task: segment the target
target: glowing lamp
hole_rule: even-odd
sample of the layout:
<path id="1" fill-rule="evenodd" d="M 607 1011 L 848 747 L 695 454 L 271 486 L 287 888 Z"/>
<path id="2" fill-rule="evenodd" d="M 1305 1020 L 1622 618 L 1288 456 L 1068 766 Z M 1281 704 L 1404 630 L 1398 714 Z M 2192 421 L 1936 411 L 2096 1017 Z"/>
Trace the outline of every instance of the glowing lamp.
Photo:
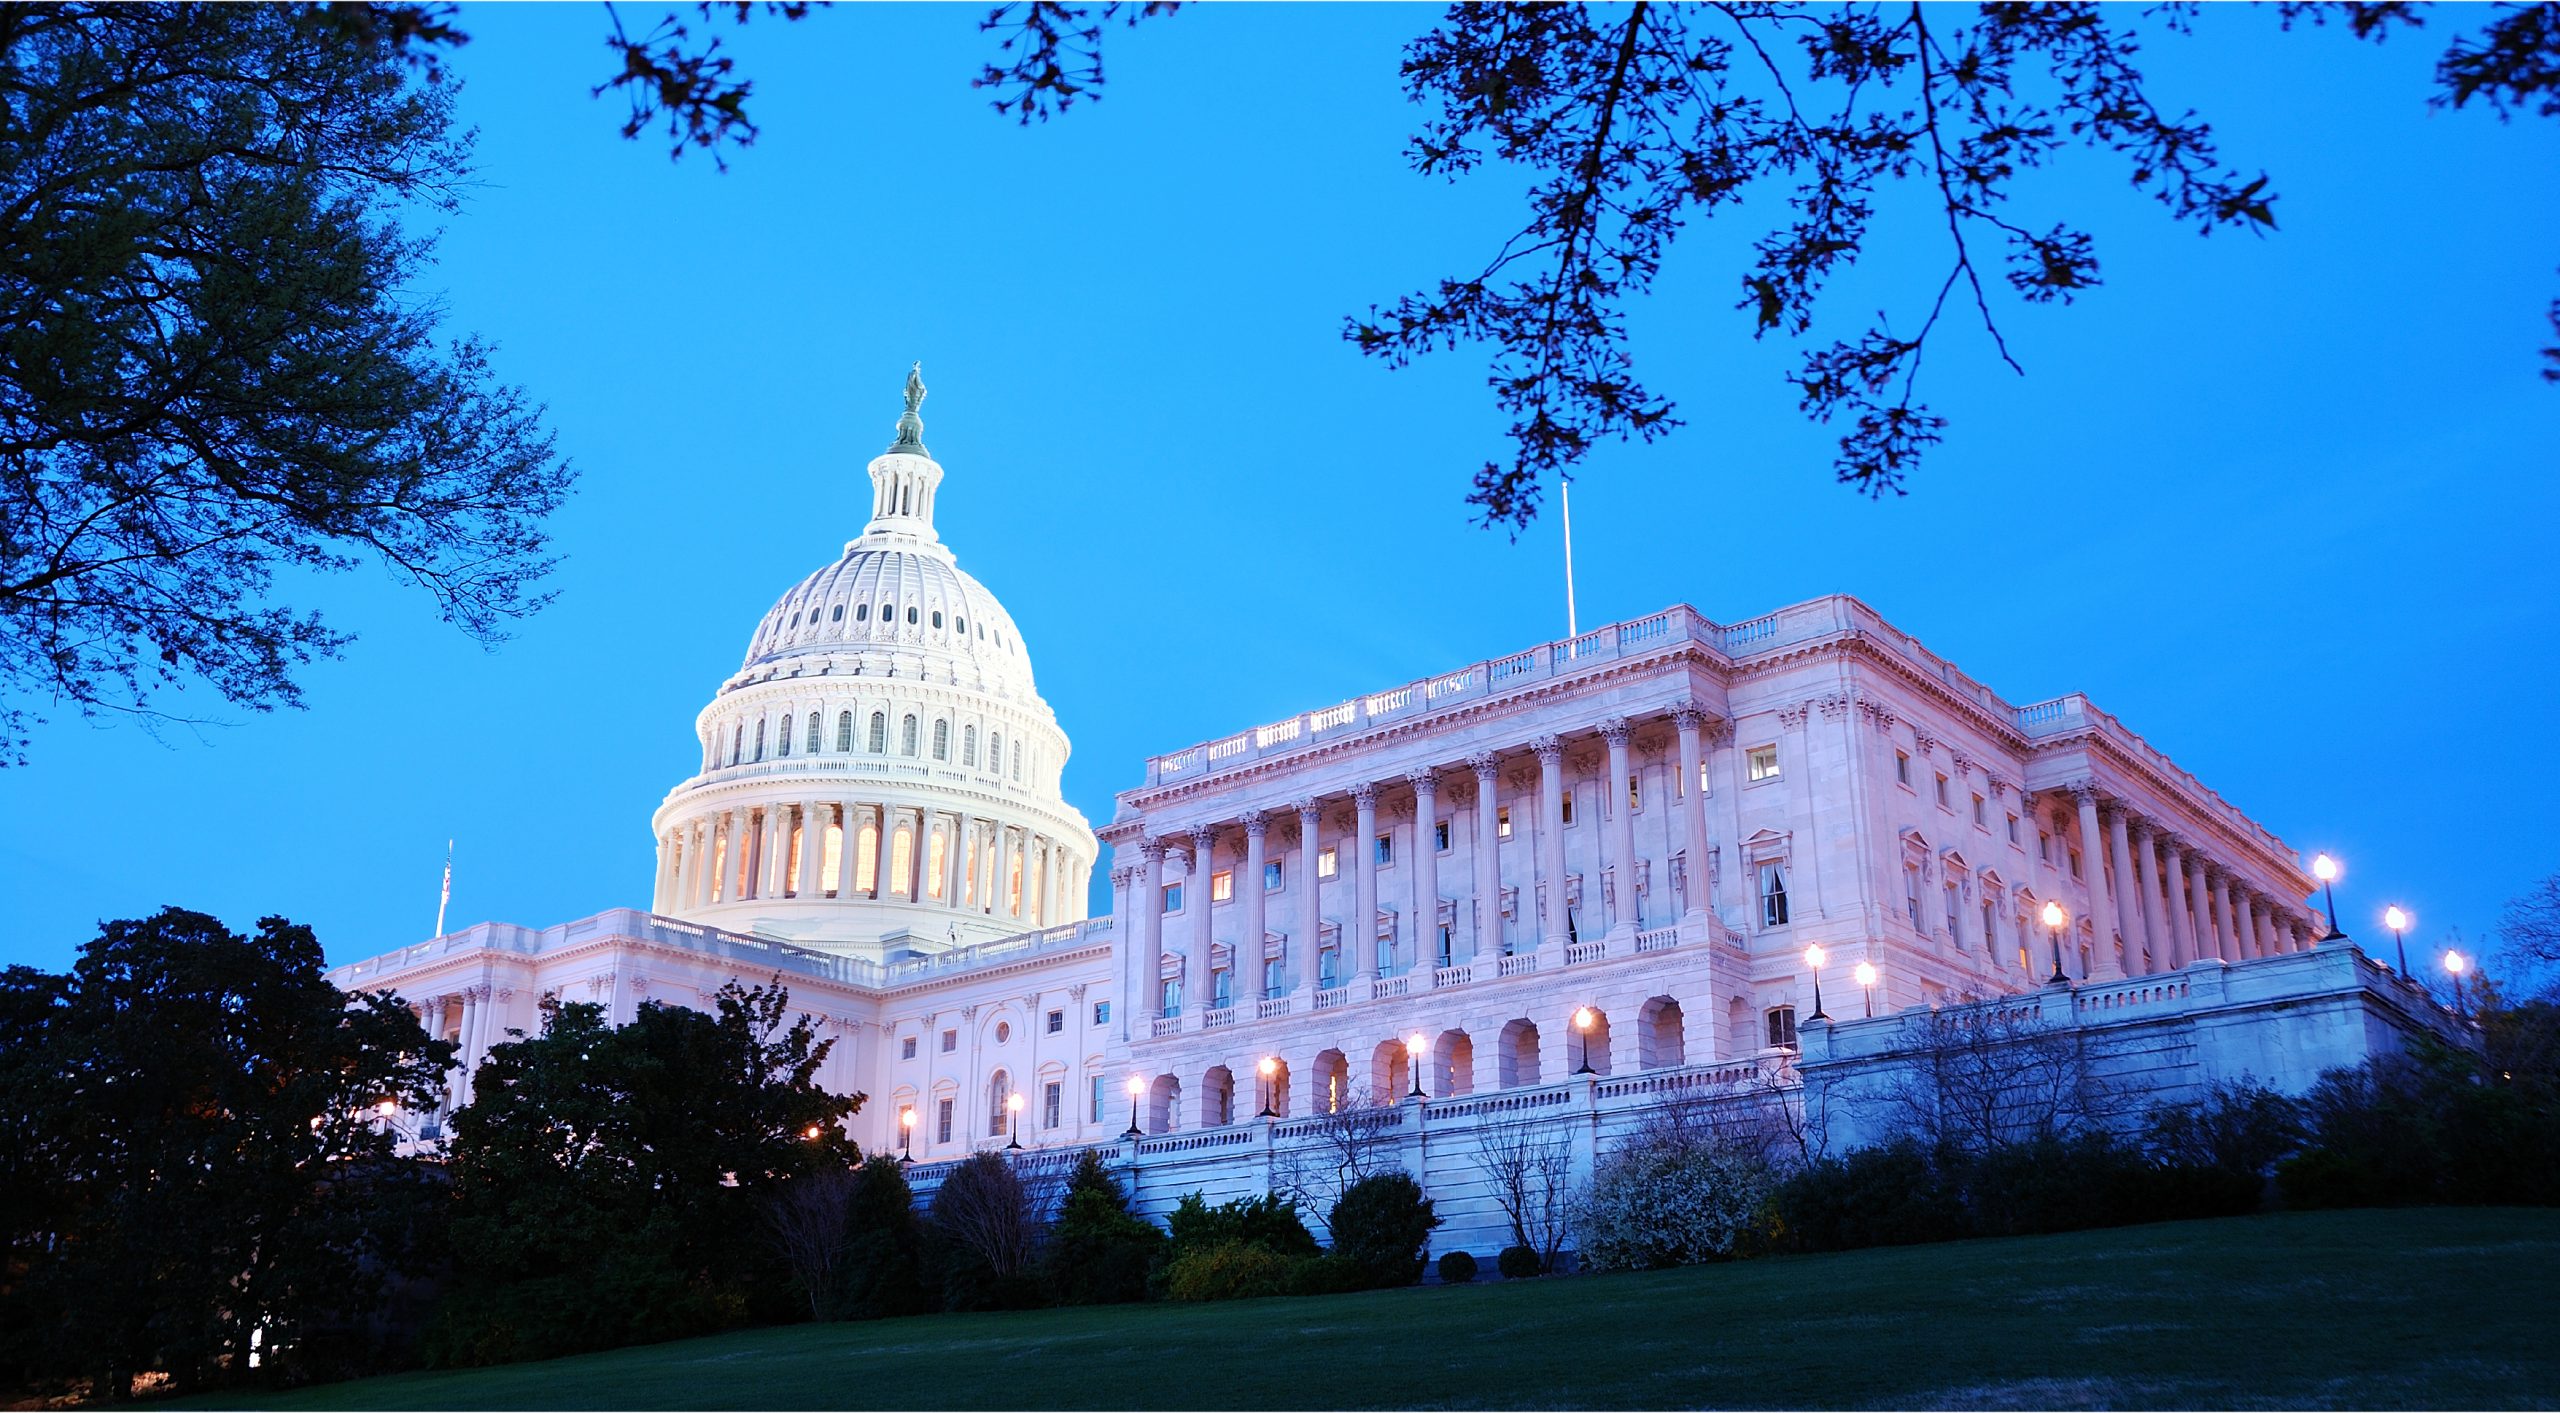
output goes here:
<path id="1" fill-rule="evenodd" d="M 1854 975 L 1858 983 L 1863 987 L 1873 987 L 1877 982 L 1879 973 L 1871 962 L 1861 961 L 1854 970 Z"/>
<path id="2" fill-rule="evenodd" d="M 818 1125 L 812 1125 L 806 1130 L 805 1137 L 813 1142 L 821 1136 L 822 1127 Z"/>
<path id="3" fill-rule="evenodd" d="M 1134 1098 L 1144 1092 L 1145 1082 L 1141 1076 L 1133 1074 L 1128 1079 L 1126 1085 L 1127 1092 Z"/>
<path id="4" fill-rule="evenodd" d="M 376 1104 L 376 1113 L 385 1118 L 393 1116 L 397 1111 L 397 1103 L 390 1099 L 385 1099 Z"/>
<path id="5" fill-rule="evenodd" d="M 2052 929 L 2059 929 L 2068 921 L 2068 914 L 2062 905 L 2054 901 L 2047 901 L 2041 911 L 2041 919 L 2045 926 Z"/>
<path id="6" fill-rule="evenodd" d="M 914 1109 L 910 1108 L 902 1111 L 900 1115 L 900 1122 L 903 1129 L 912 1130 L 917 1124 L 919 1116 Z"/>
<path id="7" fill-rule="evenodd" d="M 1824 964 L 1827 955 L 1819 945 L 1809 945 L 1806 949 L 1804 955 L 1808 967 L 1818 970 Z"/>
<path id="8" fill-rule="evenodd" d="M 2464 973 L 2468 965 L 2468 960 L 2458 952 L 2448 951 L 2444 959 L 2444 966 L 2448 973 L 2458 978 Z"/>
<path id="9" fill-rule="evenodd" d="M 1588 1032 L 1596 1022 L 1596 1016 L 1592 1009 L 1586 1006 L 1578 1008 L 1574 1013 L 1572 1020 L 1577 1029 Z"/>
<path id="10" fill-rule="evenodd" d="M 1278 1067 L 1278 1062 L 1275 1057 L 1265 1056 L 1258 1062 L 1258 1069 L 1261 1075 L 1266 1081 L 1275 1077 Z"/>
<path id="11" fill-rule="evenodd" d="M 2312 865 L 2312 871 L 2316 879 L 2326 884 L 2334 882 L 2340 873 L 2340 867 L 2333 857 L 2325 853 L 2316 855 Z"/>

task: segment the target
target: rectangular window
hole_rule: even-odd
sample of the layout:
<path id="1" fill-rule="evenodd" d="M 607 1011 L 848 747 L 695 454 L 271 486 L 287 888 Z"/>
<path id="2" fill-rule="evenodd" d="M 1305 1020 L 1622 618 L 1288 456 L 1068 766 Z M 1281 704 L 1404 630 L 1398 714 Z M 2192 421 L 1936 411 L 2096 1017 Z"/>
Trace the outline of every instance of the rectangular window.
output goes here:
<path id="1" fill-rule="evenodd" d="M 1279 861 L 1271 861 L 1264 864 L 1263 885 L 1266 892 L 1279 891 L 1284 885 L 1285 874 L 1283 863 Z"/>
<path id="2" fill-rule="evenodd" d="M 2020 824 L 2019 817 L 2013 813 L 2006 815 L 2006 833 L 2008 842 L 2016 846 L 2020 841 Z"/>
<path id="3" fill-rule="evenodd" d="M 1982 795 L 1976 794 L 1971 797 L 1972 801 L 1972 816 L 1974 824 L 1978 827 L 1987 827 L 1987 814 L 1986 803 Z"/>
<path id="4" fill-rule="evenodd" d="M 1769 1046 L 1773 1048 L 1793 1048 L 1797 1043 L 1794 1009 L 1790 1006 L 1780 1006 L 1767 1011 L 1767 1034 Z"/>
<path id="5" fill-rule="evenodd" d="M 1063 1009 L 1054 1009 L 1047 1012 L 1046 1019 L 1046 1032 L 1050 1034 L 1058 1034 L 1063 1032 Z"/>
<path id="6" fill-rule="evenodd" d="M 1452 927 L 1447 924 L 1442 924 L 1437 927 L 1438 944 L 1436 965 L 1443 967 L 1450 966 L 1452 958 Z"/>
<path id="7" fill-rule="evenodd" d="M 1997 948 L 1996 908 L 1994 903 L 1986 901 L 1982 906 L 1982 936 L 1987 954 L 1996 956 Z"/>
<path id="8" fill-rule="evenodd" d="M 1566 826 L 1575 824 L 1575 793 L 1570 787 L 1561 793 L 1561 823 Z"/>
<path id="9" fill-rule="evenodd" d="M 1060 1127 L 1062 1115 L 1062 1083 L 1055 1081 L 1044 1083 L 1043 1094 L 1043 1128 L 1054 1129 Z"/>
<path id="10" fill-rule="evenodd" d="M 1951 809 L 1949 777 L 1941 773 L 1935 775 L 1935 801 L 1941 809 Z"/>
<path id="11" fill-rule="evenodd" d="M 947 1029 L 941 1032 L 939 1049 L 944 1054 L 956 1053 L 957 1029 Z"/>
<path id="12" fill-rule="evenodd" d="M 1435 850 L 1439 852 L 1448 852 L 1451 848 L 1450 820 L 1438 820 L 1434 826 Z"/>
<path id="13" fill-rule="evenodd" d="M 1907 787 L 1911 784 L 1910 769 L 1910 758 L 1908 754 L 1897 750 L 1895 754 L 1897 782 Z"/>
<path id="14" fill-rule="evenodd" d="M 1506 839 L 1511 837 L 1513 832 L 1510 807 L 1506 806 L 1497 806 L 1497 838 Z"/>
<path id="15" fill-rule="evenodd" d="M 1768 861 L 1758 865 L 1757 878 L 1762 910 L 1762 926 L 1767 927 L 1786 926 L 1789 919 L 1789 906 L 1783 864 L 1779 861 Z"/>
<path id="16" fill-rule="evenodd" d="M 1381 866 L 1391 865 L 1394 861 L 1393 836 L 1382 832 L 1374 841 L 1374 852 L 1375 862 Z"/>
<path id="17" fill-rule="evenodd" d="M 1711 780 L 1708 761 L 1702 757 L 1698 772 L 1697 787 L 1701 795 L 1712 795 Z"/>
<path id="18" fill-rule="evenodd" d="M 1212 873 L 1210 881 L 1212 902 L 1231 901 L 1233 894 L 1232 870 L 1222 870 Z"/>
<path id="19" fill-rule="evenodd" d="M 1097 1027 L 1107 1026 L 1110 1018 L 1111 1003 L 1107 1000 L 1093 1003 L 1093 1024 Z"/>
<path id="20" fill-rule="evenodd" d="M 1959 893 L 1956 885 L 1949 883 L 1942 888 L 1947 933 L 1951 943 L 1960 937 L 1958 904 Z"/>
<path id="21" fill-rule="evenodd" d="M 1319 850 L 1317 861 L 1317 874 L 1320 879 L 1332 879 L 1338 875 L 1338 855 L 1335 847 L 1328 846 Z"/>
<path id="22" fill-rule="evenodd" d="M 1162 886 L 1162 911 L 1166 913 L 1180 912 L 1183 904 L 1183 885 L 1179 883 L 1169 883 Z"/>
<path id="23" fill-rule="evenodd" d="M 945 1097 L 937 1101 L 937 1141 L 946 1144 L 952 1141 L 953 1133 L 955 1100 Z"/>
<path id="24" fill-rule="evenodd" d="M 1756 783 L 1779 777 L 1781 773 L 1776 744 L 1752 747 L 1747 754 L 1747 777 L 1749 782 Z"/>
<path id="25" fill-rule="evenodd" d="M 1106 1092 L 1105 1076 L 1095 1075 L 1090 1080 L 1089 1112 L 1087 1123 L 1102 1123 Z"/>
<path id="26" fill-rule="evenodd" d="M 2076 880 L 2083 878 L 2083 865 L 2081 852 L 2076 848 L 2068 850 L 2068 869 L 2071 877 Z"/>
<path id="27" fill-rule="evenodd" d="M 1627 778 L 1627 805 L 1630 810 L 1642 810 L 1641 774 L 1633 774 Z"/>
<path id="28" fill-rule="evenodd" d="M 1919 875 L 1917 869 L 1907 867 L 1905 871 L 1906 889 L 1906 914 L 1911 925 L 1918 931 L 1925 931 L 1925 925 L 1922 921 L 1918 896 Z"/>
<path id="29" fill-rule="evenodd" d="M 916 1058 L 917 1050 L 917 1038 L 913 1036 L 902 1037 L 901 1048 L 901 1060 L 912 1060 Z"/>
<path id="30" fill-rule="evenodd" d="M 2039 830 L 2037 851 L 2039 860 L 2049 865 L 2052 861 L 2052 837 L 2050 832 Z"/>

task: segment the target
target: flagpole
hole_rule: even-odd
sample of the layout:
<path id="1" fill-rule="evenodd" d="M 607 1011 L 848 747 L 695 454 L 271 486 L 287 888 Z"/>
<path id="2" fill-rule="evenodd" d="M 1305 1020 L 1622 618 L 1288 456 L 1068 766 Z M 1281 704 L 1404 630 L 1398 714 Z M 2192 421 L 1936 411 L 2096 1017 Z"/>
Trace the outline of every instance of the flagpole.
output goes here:
<path id="1" fill-rule="evenodd" d="M 444 936 L 446 913 L 450 898 L 451 886 L 452 840 L 448 839 L 448 853 L 445 864 L 434 936 L 439 937 Z"/>
<path id="2" fill-rule="evenodd" d="M 1579 636 L 1575 600 L 1571 537 L 1570 498 L 1570 477 L 1559 477 L 1564 541 L 1564 562 L 1568 625 L 1568 640 Z"/>

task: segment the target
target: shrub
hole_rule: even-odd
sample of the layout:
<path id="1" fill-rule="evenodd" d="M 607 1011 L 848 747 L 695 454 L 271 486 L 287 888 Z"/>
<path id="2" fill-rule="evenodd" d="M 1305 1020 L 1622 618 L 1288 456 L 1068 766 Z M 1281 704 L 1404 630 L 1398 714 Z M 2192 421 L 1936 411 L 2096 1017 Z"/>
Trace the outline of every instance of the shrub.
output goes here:
<path id="1" fill-rule="evenodd" d="M 1295 1199 L 1271 1193 L 1211 1206 L 1200 1192 L 1183 1195 L 1167 1223 L 1172 1243 L 1172 1256 L 1176 1258 L 1197 1247 L 1232 1242 L 1244 1242 L 1286 1257 L 1313 1256 L 1322 1250 L 1300 1216 Z"/>
<path id="2" fill-rule="evenodd" d="M 1503 1249 L 1497 1256 L 1496 1268 L 1504 1279 L 1523 1279 L 1535 1277 L 1544 1273 L 1544 1266 L 1537 1250 L 1524 1245 L 1513 1245 Z"/>
<path id="3" fill-rule="evenodd" d="M 847 1223 L 846 1249 L 840 1260 L 840 1305 L 830 1313 L 837 1318 L 881 1318 L 919 1313 L 933 1307 L 923 1282 L 923 1239 L 903 1164 L 886 1155 L 869 1158 L 857 1170 Z"/>
<path id="4" fill-rule="evenodd" d="M 1358 1263 L 1371 1286 L 1407 1286 L 1418 1280 L 1424 1267 L 1429 1232 L 1440 1223 L 1416 1179 L 1401 1171 L 1367 1176 L 1345 1189 L 1329 1217 L 1334 1253 Z"/>
<path id="5" fill-rule="evenodd" d="M 1211 1301 L 1279 1295 L 1290 1291 L 1296 1260 L 1252 1243 L 1234 1239 L 1195 1246 L 1174 1258 L 1165 1269 L 1166 1296 L 1176 1301 Z"/>
<path id="6" fill-rule="evenodd" d="M 982 1152 L 956 1164 L 936 1192 L 931 1206 L 932 1256 L 944 1307 L 953 1310 L 1022 1309 L 1044 1303 L 1034 1264 L 1042 1233 L 1031 1195 L 1013 1166 L 998 1153 Z"/>
<path id="7" fill-rule="evenodd" d="M 2357 1068 L 2327 1073 L 2302 1102 L 2307 1138 L 2304 1151 L 2279 1165 L 2277 1178 L 2288 1204 L 2316 1207 L 2433 1203 L 2560 1204 L 2560 1114 L 2535 1076 L 2485 1083 L 2470 1057 L 2432 1045 L 2410 1054 L 2376 1058 Z"/>
<path id="8" fill-rule="evenodd" d="M 1915 1139 L 1906 1137 L 1836 1157 L 1817 1158 L 1778 1186 L 1773 1203 L 1780 1227 L 1791 1244 L 1806 1250 L 1832 1250 L 1944 1240 L 1966 1234 L 1962 1210 L 1946 1189 L 1927 1150 Z"/>
<path id="9" fill-rule="evenodd" d="M 1072 1170 L 1059 1214 L 1043 1256 L 1044 1274 L 1052 1298 L 1063 1304 L 1125 1303 L 1147 1298 L 1149 1273 L 1166 1245 L 1165 1233 L 1148 1221 L 1129 1212 L 1121 1189 L 1096 1152 L 1086 1151 Z"/>
<path id="10" fill-rule="evenodd" d="M 1463 1284 L 1473 1282 L 1478 1272 L 1478 1263 L 1472 1255 L 1464 1251 L 1454 1251 L 1442 1255 L 1437 1262 L 1439 1279 L 1445 1284 Z"/>
<path id="11" fill-rule="evenodd" d="M 1697 1130 L 1675 1126 L 1636 1136 L 1605 1158 L 1571 1211 L 1581 1259 L 1596 1271 L 1650 1269 L 1728 1259 L 1749 1254 L 1766 1245 L 1771 1224 L 1767 1211 L 1777 1175 L 1760 1146 L 1719 1141 Z"/>
<path id="12" fill-rule="evenodd" d="M 1369 1273 L 1357 1262 L 1343 1255 L 1329 1254 L 1296 1260 L 1289 1269 L 1288 1294 L 1303 1296 L 1316 1296 L 1356 1292 L 1370 1287 Z"/>

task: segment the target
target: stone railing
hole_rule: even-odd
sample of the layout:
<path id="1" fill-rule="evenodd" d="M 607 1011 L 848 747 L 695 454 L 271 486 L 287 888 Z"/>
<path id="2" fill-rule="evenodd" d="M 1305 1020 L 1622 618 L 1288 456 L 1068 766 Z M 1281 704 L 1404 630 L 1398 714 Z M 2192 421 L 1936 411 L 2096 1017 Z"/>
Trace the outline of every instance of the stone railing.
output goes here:
<path id="1" fill-rule="evenodd" d="M 331 969 L 330 978 L 343 989 L 356 990 L 448 957 L 482 952 L 530 956 L 561 945 L 609 938 L 658 944 L 737 964 L 740 972 L 761 971 L 819 978 L 873 990 L 883 985 L 882 968 L 866 960 L 839 956 L 756 935 L 730 932 L 626 907 L 545 930 L 502 923 L 484 923 Z"/>
<path id="2" fill-rule="evenodd" d="M 1114 920 L 1106 916 L 1042 929 L 890 963 L 883 970 L 882 985 L 896 987 L 1020 961 L 1042 955 L 1095 945 L 1110 935 Z"/>
<path id="3" fill-rule="evenodd" d="M 2116 748 L 2182 788 L 2207 816 L 2279 857 L 2290 858 L 2293 853 L 2283 841 L 2128 728 L 2115 717 L 2076 693 L 2012 709 L 2018 731 L 2032 740 L 2090 730 L 2106 737 Z"/>

